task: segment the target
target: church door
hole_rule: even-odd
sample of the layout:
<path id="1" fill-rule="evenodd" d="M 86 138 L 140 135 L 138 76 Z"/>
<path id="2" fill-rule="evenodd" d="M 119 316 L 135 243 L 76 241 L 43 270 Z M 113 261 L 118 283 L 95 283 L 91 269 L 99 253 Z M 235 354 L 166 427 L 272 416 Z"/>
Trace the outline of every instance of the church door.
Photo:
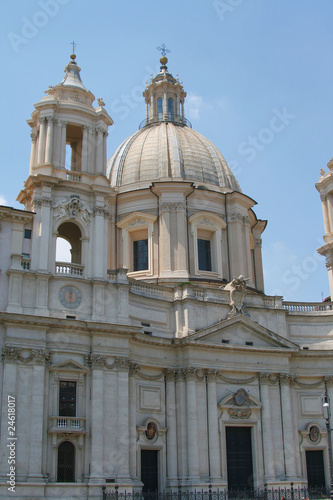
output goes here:
<path id="1" fill-rule="evenodd" d="M 228 482 L 228 490 L 253 490 L 253 475 L 252 454 L 251 431 L 251 427 L 226 427 L 227 464 Z"/>
<path id="2" fill-rule="evenodd" d="M 308 479 L 308 488 L 318 488 L 325 487 L 325 478 L 323 458 L 323 450 L 307 450 L 306 453 L 307 475 Z"/>
<path id="3" fill-rule="evenodd" d="M 142 492 L 146 492 L 158 492 L 158 450 L 141 450 L 141 480 L 143 484 Z"/>

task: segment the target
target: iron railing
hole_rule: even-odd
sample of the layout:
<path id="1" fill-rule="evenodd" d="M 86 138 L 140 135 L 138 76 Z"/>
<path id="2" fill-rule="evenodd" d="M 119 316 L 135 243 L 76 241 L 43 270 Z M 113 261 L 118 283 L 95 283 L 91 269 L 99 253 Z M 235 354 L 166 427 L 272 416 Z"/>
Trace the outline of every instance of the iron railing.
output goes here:
<path id="1" fill-rule="evenodd" d="M 150 125 L 155 123 L 170 122 L 180 125 L 186 126 L 190 128 L 192 128 L 192 125 L 190 121 L 184 117 L 185 118 L 181 118 L 181 117 L 177 120 L 172 119 L 162 120 L 156 120 L 144 119 L 139 125 L 139 130 L 146 126 L 146 125 Z"/>
<path id="2" fill-rule="evenodd" d="M 119 486 L 115 485 L 111 491 L 107 491 L 105 485 L 103 488 L 103 500 L 239 500 L 243 499 L 250 500 L 279 500 L 283 497 L 287 500 L 299 500 L 303 499 L 316 500 L 330 499 L 330 488 L 317 488 L 295 487 L 291 486 L 287 488 L 278 488 L 270 489 L 266 487 L 261 490 L 214 490 L 211 484 L 208 486 L 208 490 L 183 491 L 181 487 L 174 491 L 162 492 L 143 492 L 135 493 L 119 492 Z"/>

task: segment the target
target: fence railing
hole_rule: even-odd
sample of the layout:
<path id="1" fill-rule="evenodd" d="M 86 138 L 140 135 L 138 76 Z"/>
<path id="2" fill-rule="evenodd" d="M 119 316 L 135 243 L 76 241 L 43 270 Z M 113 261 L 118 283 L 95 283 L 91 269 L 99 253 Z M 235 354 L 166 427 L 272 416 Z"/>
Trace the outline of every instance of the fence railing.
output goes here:
<path id="1" fill-rule="evenodd" d="M 107 487 L 103 486 L 103 500 L 239 500 L 243 499 L 250 500 L 279 500 L 283 497 L 287 500 L 301 500 L 302 498 L 312 500 L 321 500 L 330 498 L 330 492 L 329 488 L 310 488 L 300 487 L 278 488 L 270 489 L 266 487 L 261 490 L 214 490 L 210 484 L 207 490 L 183 491 L 181 487 L 174 491 L 162 492 L 142 492 L 136 493 L 118 492 L 119 488 L 116 484 L 111 491 L 106 491 Z"/>

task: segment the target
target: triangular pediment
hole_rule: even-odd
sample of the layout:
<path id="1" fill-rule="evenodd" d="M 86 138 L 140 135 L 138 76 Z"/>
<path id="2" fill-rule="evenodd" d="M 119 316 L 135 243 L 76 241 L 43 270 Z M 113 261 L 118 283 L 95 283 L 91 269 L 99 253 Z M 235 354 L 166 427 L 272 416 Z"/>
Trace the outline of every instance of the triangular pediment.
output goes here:
<path id="1" fill-rule="evenodd" d="M 65 360 L 61 362 L 55 364 L 50 367 L 51 372 L 52 371 L 60 371 L 77 372 L 75 373 L 82 372 L 86 373 L 90 370 L 86 367 L 80 363 L 72 359 L 68 359 L 70 360 Z"/>
<path id="2" fill-rule="evenodd" d="M 232 318 L 221 321 L 211 326 L 196 332 L 190 336 L 191 340 L 195 340 L 206 343 L 224 345 L 248 347 L 286 349 L 298 350 L 298 346 L 292 342 L 253 321 L 249 318 L 240 314 Z"/>

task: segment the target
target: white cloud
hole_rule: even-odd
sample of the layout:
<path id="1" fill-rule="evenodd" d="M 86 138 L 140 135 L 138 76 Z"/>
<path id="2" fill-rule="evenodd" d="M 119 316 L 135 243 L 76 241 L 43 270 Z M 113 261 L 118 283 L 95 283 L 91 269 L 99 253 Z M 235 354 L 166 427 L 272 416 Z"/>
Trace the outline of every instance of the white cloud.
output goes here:
<path id="1" fill-rule="evenodd" d="M 186 101 L 186 112 L 189 118 L 192 119 L 199 119 L 200 117 L 200 112 L 205 106 L 203 99 L 203 97 L 196 94 L 190 91 L 187 96 Z"/>
<path id="2" fill-rule="evenodd" d="M 7 202 L 5 198 L 1 193 L 0 195 L 0 205 L 7 205 Z"/>

